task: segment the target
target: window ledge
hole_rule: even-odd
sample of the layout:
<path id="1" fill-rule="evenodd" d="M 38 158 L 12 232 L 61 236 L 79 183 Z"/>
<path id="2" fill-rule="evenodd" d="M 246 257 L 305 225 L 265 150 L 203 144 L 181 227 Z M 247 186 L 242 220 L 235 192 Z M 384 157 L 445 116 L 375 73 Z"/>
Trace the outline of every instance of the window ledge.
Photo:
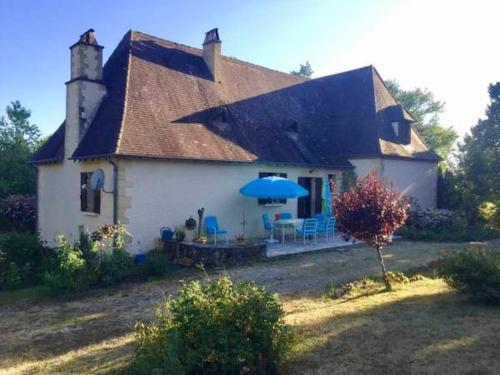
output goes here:
<path id="1" fill-rule="evenodd" d="M 83 214 L 87 216 L 95 217 L 99 215 L 98 213 L 90 212 L 88 212 L 82 211 Z"/>
<path id="2" fill-rule="evenodd" d="M 284 205 L 284 203 L 267 203 L 269 204 L 264 204 L 264 207 L 280 207 Z"/>

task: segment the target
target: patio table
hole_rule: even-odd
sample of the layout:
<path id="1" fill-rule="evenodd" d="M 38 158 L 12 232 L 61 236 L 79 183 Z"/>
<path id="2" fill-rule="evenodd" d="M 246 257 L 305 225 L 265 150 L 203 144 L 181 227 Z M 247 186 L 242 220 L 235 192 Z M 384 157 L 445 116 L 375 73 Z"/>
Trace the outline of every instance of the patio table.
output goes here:
<path id="1" fill-rule="evenodd" d="M 285 230 L 288 226 L 289 227 L 293 228 L 294 234 L 294 236 L 296 232 L 296 228 L 301 225 L 302 225 L 303 221 L 303 219 L 282 219 L 274 221 L 274 226 L 276 227 L 280 227 L 282 234 L 282 242 L 284 245 L 285 239 Z"/>

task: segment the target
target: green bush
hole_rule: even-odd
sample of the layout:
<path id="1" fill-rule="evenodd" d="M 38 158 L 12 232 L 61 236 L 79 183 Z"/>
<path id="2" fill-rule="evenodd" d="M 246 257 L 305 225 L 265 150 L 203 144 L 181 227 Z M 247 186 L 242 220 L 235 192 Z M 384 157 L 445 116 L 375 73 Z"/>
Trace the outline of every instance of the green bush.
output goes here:
<path id="1" fill-rule="evenodd" d="M 95 286 L 107 286 L 122 280 L 130 273 L 133 266 L 133 258 L 125 251 L 123 237 L 125 230 L 122 226 L 103 225 L 90 235 L 80 228 L 80 237 L 78 242 L 71 244 L 61 235 L 60 244 L 57 250 L 57 263 L 52 272 L 47 272 L 44 279 L 46 284 L 56 291 L 70 291 Z"/>
<path id="2" fill-rule="evenodd" d="M 101 286 L 110 285 L 125 278 L 129 273 L 134 264 L 133 259 L 125 250 L 116 249 L 109 253 L 104 253 L 99 256 L 100 260 L 96 269 L 97 284 Z"/>
<path id="3" fill-rule="evenodd" d="M 266 374 L 276 373 L 278 364 L 287 350 L 290 336 L 283 320 L 284 312 L 276 295 L 269 294 L 264 288 L 251 283 L 233 284 L 227 276 L 203 285 L 196 281 L 185 284 L 175 298 L 169 300 L 157 310 L 155 321 L 150 324 L 138 323 L 136 327 L 136 335 L 138 342 L 138 350 L 128 373 L 203 374 L 239 374 L 243 373 Z"/>
<path id="4" fill-rule="evenodd" d="M 458 253 L 446 255 L 439 263 L 439 272 L 449 285 L 463 292 L 475 300 L 491 303 L 500 304 L 500 255 L 493 253 L 481 253 L 469 250 L 465 250 Z"/>
<path id="5" fill-rule="evenodd" d="M 422 228 L 412 225 L 406 225 L 397 233 L 400 235 L 409 240 L 422 241 L 428 241 L 445 242 L 456 241 L 460 242 L 465 241 L 479 241 L 497 238 L 500 237 L 500 231 L 484 225 L 478 224 L 472 226 L 466 225 L 462 219 L 458 218 L 449 226 L 445 228 L 436 227 L 434 228 Z"/>
<path id="6" fill-rule="evenodd" d="M 43 274 L 54 267 L 56 256 L 54 249 L 48 248 L 41 243 L 37 235 L 27 232 L 12 232 L 0 235 L 0 288 L 15 288 L 37 284 L 42 281 Z"/>
<path id="7" fill-rule="evenodd" d="M 60 236 L 59 241 L 60 245 L 57 249 L 57 260 L 55 270 L 45 273 L 44 280 L 47 285 L 54 290 L 63 291 L 69 291 L 78 289 L 88 285 L 88 274 L 85 260 L 77 244 L 71 244 L 62 236 Z"/>
<path id="8" fill-rule="evenodd" d="M 143 267 L 145 276 L 149 276 L 158 277 L 163 276 L 168 273 L 170 268 L 171 264 L 168 260 L 167 256 L 163 250 L 150 250 L 146 255 L 145 261 Z"/>

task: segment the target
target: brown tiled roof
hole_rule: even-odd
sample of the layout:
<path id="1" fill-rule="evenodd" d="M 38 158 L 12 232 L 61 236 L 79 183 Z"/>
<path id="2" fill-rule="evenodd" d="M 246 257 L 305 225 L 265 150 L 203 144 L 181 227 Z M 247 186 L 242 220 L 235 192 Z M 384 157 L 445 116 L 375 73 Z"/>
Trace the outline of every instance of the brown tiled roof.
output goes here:
<path id="1" fill-rule="evenodd" d="M 391 111 L 394 120 L 413 122 L 415 121 L 414 117 L 403 107 L 397 102 L 387 87 L 376 69 L 373 69 L 374 92 L 375 96 L 375 104 L 378 116 L 377 115 L 380 149 L 382 155 L 387 156 L 412 158 L 424 160 L 437 161 L 441 158 L 426 145 L 413 127 L 411 127 L 409 144 L 405 144 L 395 141 L 390 126 L 390 122 L 387 118 L 383 119 L 381 115 Z"/>
<path id="2" fill-rule="evenodd" d="M 371 66 L 330 76 L 309 80 L 226 57 L 222 57 L 221 82 L 213 82 L 199 49 L 178 44 L 137 32 L 128 32 L 108 61 L 104 69 L 104 78 L 108 92 L 87 132 L 72 157 L 78 159 L 113 156 L 193 159 L 247 162 L 264 162 L 351 167 L 346 157 L 364 155 L 395 155 L 421 159 L 428 150 L 423 143 L 413 142 L 415 150 L 408 152 L 395 146 L 394 151 L 382 143 L 378 113 L 388 106 L 395 105 L 380 86 L 378 73 Z M 401 116 L 412 116 L 402 109 Z"/>

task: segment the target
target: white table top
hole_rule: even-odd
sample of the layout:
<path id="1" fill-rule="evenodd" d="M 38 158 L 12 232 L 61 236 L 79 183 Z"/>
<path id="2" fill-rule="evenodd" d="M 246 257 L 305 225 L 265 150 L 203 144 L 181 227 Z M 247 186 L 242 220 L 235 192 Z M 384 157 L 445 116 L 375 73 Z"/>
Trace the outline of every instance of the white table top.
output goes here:
<path id="1" fill-rule="evenodd" d="M 274 221 L 275 226 L 276 225 L 297 225 L 302 223 L 303 219 L 281 219 L 279 220 Z"/>

